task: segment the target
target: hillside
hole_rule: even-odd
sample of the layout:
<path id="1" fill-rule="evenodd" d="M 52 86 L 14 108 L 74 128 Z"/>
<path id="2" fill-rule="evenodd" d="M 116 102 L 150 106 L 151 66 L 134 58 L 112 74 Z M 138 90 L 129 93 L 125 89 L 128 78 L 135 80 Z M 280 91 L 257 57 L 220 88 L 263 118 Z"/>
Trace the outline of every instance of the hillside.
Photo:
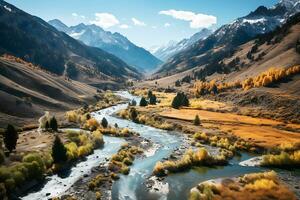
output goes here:
<path id="1" fill-rule="evenodd" d="M 178 90 L 189 91 L 193 91 L 195 83 L 201 81 L 210 87 L 216 83 L 218 90 L 217 95 L 209 95 L 211 91 L 203 95 L 198 92 L 198 95 L 208 98 L 216 99 L 220 101 L 225 101 L 237 106 L 237 113 L 245 113 L 243 107 L 247 107 L 246 115 L 260 115 L 281 120 L 287 120 L 299 122 L 300 90 L 299 84 L 300 78 L 299 71 L 294 75 L 290 76 L 279 81 L 264 87 L 260 86 L 251 87 L 248 89 L 241 89 L 243 83 L 248 79 L 252 79 L 273 69 L 287 69 L 300 64 L 299 42 L 300 22 L 300 14 L 296 14 L 287 21 L 282 27 L 263 35 L 257 36 L 257 38 L 237 47 L 237 51 L 222 60 L 217 64 L 223 69 L 217 72 L 209 71 L 209 69 L 202 66 L 180 72 L 173 75 L 146 81 L 137 85 L 140 87 L 152 87 L 165 88 L 175 86 L 175 82 L 180 82 L 180 87 L 174 87 Z M 222 51 L 216 48 L 215 52 Z M 214 72 L 209 75 L 208 72 Z"/>
<path id="2" fill-rule="evenodd" d="M 0 57 L 0 96 L 1 100 L 0 109 L 0 127 L 6 126 L 9 123 L 14 122 L 15 125 L 22 125 L 30 123 L 43 115 L 45 110 L 52 112 L 59 113 L 84 105 L 84 103 L 91 103 L 96 101 L 95 97 L 97 93 L 95 88 L 80 82 L 66 79 L 44 70 L 36 67 L 31 64 L 24 62 L 19 59 Z"/>
<path id="3" fill-rule="evenodd" d="M 130 41 L 124 36 L 117 32 L 113 33 L 104 30 L 100 27 L 93 24 L 91 25 L 87 25 L 82 23 L 75 26 L 68 27 L 59 20 L 55 19 L 48 22 L 58 30 L 66 33 L 75 39 L 82 41 L 86 45 L 100 48 L 120 58 L 128 64 L 136 68 L 141 71 L 147 72 L 155 70 L 162 62 L 145 49 L 137 46 Z"/>
<path id="4" fill-rule="evenodd" d="M 140 74 L 134 68 L 129 66 L 124 62 L 118 58 L 98 48 L 90 47 L 81 43 L 69 36 L 57 30 L 46 22 L 39 18 L 26 13 L 12 5 L 0 0 L 0 26 L 2 27 L 0 31 L 0 54 L 7 53 L 41 66 L 45 69 L 59 75 L 65 75 L 73 79 L 89 83 L 101 83 L 101 80 L 111 80 L 120 81 L 125 80 L 128 78 L 139 78 Z"/>
<path id="5" fill-rule="evenodd" d="M 246 16 L 237 19 L 231 23 L 222 26 L 206 39 L 199 42 L 187 49 L 171 57 L 157 72 L 154 76 L 167 76 L 197 67 L 201 67 L 205 68 L 205 74 L 210 75 L 216 72 L 228 72 L 220 62 L 225 58 L 230 57 L 237 51 L 239 46 L 253 39 L 258 35 L 265 34 L 275 29 L 279 26 L 286 22 L 288 18 L 298 12 L 300 4 L 295 1 L 287 0 L 283 0 L 271 8 L 267 8 L 263 6 L 258 7 L 257 9 Z"/>

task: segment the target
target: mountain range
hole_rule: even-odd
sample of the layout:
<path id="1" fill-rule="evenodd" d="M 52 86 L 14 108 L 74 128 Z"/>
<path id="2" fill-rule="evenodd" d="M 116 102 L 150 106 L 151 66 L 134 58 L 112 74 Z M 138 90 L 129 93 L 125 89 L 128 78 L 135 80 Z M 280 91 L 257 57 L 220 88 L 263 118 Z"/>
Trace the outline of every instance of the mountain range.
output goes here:
<path id="1" fill-rule="evenodd" d="M 48 22 L 50 24 L 58 30 L 64 32 L 75 39 L 82 41 L 86 45 L 100 48 L 118 57 L 124 61 L 129 65 L 134 67 L 141 71 L 146 72 L 152 71 L 156 69 L 162 62 L 146 50 L 142 48 L 137 46 L 130 41 L 124 36 L 117 32 L 113 33 L 104 30 L 100 27 L 93 24 L 88 25 L 81 23 L 75 26 L 71 26 L 69 27 L 59 20 L 55 19 Z"/>
<path id="2" fill-rule="evenodd" d="M 282 0 L 271 8 L 267 8 L 263 6 L 258 7 L 255 11 L 251 12 L 247 16 L 239 18 L 231 23 L 224 25 L 218 29 L 206 39 L 198 41 L 188 48 L 176 54 L 172 57 L 157 71 L 156 76 L 163 76 L 170 75 L 197 67 L 202 67 L 206 68 L 207 73 L 211 74 L 218 71 L 222 71 L 222 67 L 219 62 L 223 59 L 232 55 L 236 51 L 238 46 L 247 42 L 259 35 L 267 33 L 275 29 L 285 23 L 289 17 L 300 11 L 300 4 L 298 0 Z"/>
<path id="3" fill-rule="evenodd" d="M 140 73 L 134 68 L 130 66 L 117 57 L 101 49 L 88 46 L 64 33 L 59 31 L 41 19 L 35 16 L 29 14 L 4 1 L 0 0 L 0 54 L 9 54 L 23 59 L 24 60 L 40 66 L 44 69 L 56 74 L 67 76 L 73 79 L 96 85 L 104 80 L 123 81 L 129 78 L 137 78 L 141 77 Z"/>
<path id="4" fill-rule="evenodd" d="M 212 30 L 210 30 L 205 28 L 198 32 L 196 33 L 189 38 L 181 40 L 180 42 L 172 41 L 171 41 L 165 45 L 159 46 L 155 46 L 151 48 L 150 52 L 158 58 L 164 61 L 166 61 L 172 56 L 186 49 L 191 46 L 195 43 L 206 38 L 210 35 L 212 34 Z"/>

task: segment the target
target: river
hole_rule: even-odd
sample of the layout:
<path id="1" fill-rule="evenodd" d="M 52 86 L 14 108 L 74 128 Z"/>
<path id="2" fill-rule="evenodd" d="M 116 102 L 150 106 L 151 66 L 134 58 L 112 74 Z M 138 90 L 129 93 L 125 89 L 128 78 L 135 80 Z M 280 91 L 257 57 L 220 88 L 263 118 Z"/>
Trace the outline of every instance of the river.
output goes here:
<path id="1" fill-rule="evenodd" d="M 139 133 L 142 137 L 151 140 L 154 144 L 152 149 L 146 153 L 145 157 L 137 158 L 134 162 L 128 175 L 121 175 L 120 179 L 114 182 L 112 189 L 112 200 L 131 200 L 140 200 L 167 199 L 171 200 L 180 199 L 187 199 L 190 189 L 203 181 L 217 178 L 238 176 L 247 173 L 263 171 L 265 169 L 258 167 L 243 166 L 239 165 L 240 162 L 251 158 L 254 156 L 243 152 L 240 157 L 236 157 L 231 160 L 228 166 L 211 168 L 205 167 L 198 167 L 188 171 L 171 175 L 167 177 L 163 180 L 161 185 L 155 186 L 160 190 L 148 190 L 145 181 L 151 176 L 152 170 L 156 162 L 162 160 L 170 155 L 176 148 L 183 148 L 184 138 L 180 133 L 162 130 L 151 127 L 145 125 L 137 124 L 127 120 L 114 117 L 113 114 L 118 111 L 127 107 L 127 104 L 120 104 L 108 108 L 91 113 L 91 115 L 100 121 L 104 116 L 111 125 L 117 123 L 120 128 L 127 127 L 134 131 Z M 46 199 L 53 196 L 60 196 L 78 180 L 82 176 L 89 173 L 92 168 L 98 165 L 117 151 L 124 140 L 119 138 L 108 137 L 104 137 L 105 144 L 103 148 L 96 150 L 92 155 L 88 156 L 86 160 L 79 163 L 71 169 L 70 174 L 66 177 L 59 177 L 55 175 L 48 177 L 46 184 L 37 191 L 29 194 L 23 200 L 42 199 Z M 118 92 L 117 94 L 130 100 L 135 99 L 138 103 L 141 98 L 130 95 L 128 92 Z"/>

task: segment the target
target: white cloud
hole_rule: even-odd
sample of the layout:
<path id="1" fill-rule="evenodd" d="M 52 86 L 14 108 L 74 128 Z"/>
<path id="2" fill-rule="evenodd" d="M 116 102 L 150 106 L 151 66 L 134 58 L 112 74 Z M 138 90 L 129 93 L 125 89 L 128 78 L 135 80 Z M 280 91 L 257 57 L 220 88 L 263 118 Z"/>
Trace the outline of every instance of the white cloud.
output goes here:
<path id="1" fill-rule="evenodd" d="M 80 18 L 85 19 L 87 18 L 83 15 L 80 15 L 76 13 L 72 13 L 72 16 L 75 18 Z"/>
<path id="2" fill-rule="evenodd" d="M 119 26 L 121 29 L 126 29 L 130 28 L 130 26 L 126 24 L 123 24 Z"/>
<path id="3" fill-rule="evenodd" d="M 165 22 L 164 27 L 170 27 L 172 25 L 170 23 L 166 23 Z"/>
<path id="4" fill-rule="evenodd" d="M 135 18 L 132 18 L 132 23 L 133 21 L 134 25 L 139 26 L 145 26 L 147 25 L 143 22 Z"/>
<path id="5" fill-rule="evenodd" d="M 113 15 L 109 13 L 95 13 L 95 19 L 89 22 L 92 24 L 94 24 L 104 28 L 108 28 L 116 25 L 120 23 L 118 19 Z"/>
<path id="6" fill-rule="evenodd" d="M 172 10 L 168 10 L 160 11 L 159 14 L 164 15 L 171 16 L 176 19 L 182 20 L 190 22 L 190 27 L 193 28 L 207 28 L 211 26 L 212 25 L 217 23 L 217 19 L 215 16 L 202 14 L 200 13 L 196 13 L 188 11 L 179 11 L 171 9 Z"/>

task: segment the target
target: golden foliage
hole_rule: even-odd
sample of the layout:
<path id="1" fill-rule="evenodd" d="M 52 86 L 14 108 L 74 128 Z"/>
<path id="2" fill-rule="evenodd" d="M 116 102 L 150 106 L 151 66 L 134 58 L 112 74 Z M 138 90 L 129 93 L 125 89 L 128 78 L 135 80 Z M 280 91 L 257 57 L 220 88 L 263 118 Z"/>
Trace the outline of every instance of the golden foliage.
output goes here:
<path id="1" fill-rule="evenodd" d="M 242 84 L 242 88 L 245 90 L 248 90 L 254 87 L 256 87 L 269 86 L 270 84 L 275 83 L 281 81 L 281 80 L 293 75 L 298 74 L 300 73 L 300 66 L 298 65 L 299 66 L 295 66 L 284 69 L 282 67 L 281 69 L 275 68 L 271 68 L 268 70 L 264 72 L 253 78 L 249 78 L 245 80 Z"/>

